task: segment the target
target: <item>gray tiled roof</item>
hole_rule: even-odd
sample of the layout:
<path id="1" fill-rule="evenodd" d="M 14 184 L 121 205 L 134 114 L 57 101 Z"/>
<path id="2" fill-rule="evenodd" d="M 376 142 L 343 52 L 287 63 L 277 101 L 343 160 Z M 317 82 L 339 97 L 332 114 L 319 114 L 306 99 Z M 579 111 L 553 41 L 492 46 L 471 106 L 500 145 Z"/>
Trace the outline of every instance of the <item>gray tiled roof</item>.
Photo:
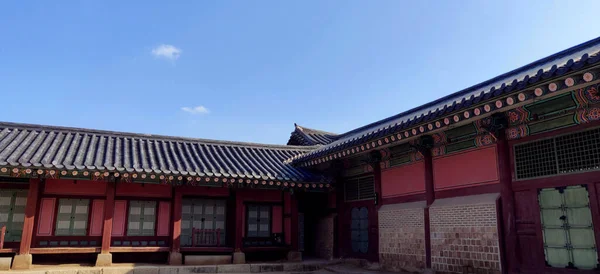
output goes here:
<path id="1" fill-rule="evenodd" d="M 373 123 L 358 128 L 339 135 L 335 141 L 292 159 L 292 163 L 306 163 L 314 159 L 374 140 L 381 137 L 398 133 L 408 128 L 423 124 L 460 111 L 478 103 L 490 101 L 510 93 L 515 93 L 533 85 L 570 72 L 579 70 L 585 67 L 596 65 L 600 62 L 600 37 L 594 39 L 554 54 L 460 91 L 451 94 L 423 105 Z M 465 71 L 465 67 L 460 70 Z"/>
<path id="2" fill-rule="evenodd" d="M 217 177 L 307 182 L 322 182 L 325 178 L 296 167 L 283 163 L 286 159 L 313 149 L 314 147 L 271 145 L 186 138 L 104 131 L 75 128 L 9 123 L 0 122 L 0 166 L 21 167 L 67 170 L 96 170 Z"/>
<path id="3" fill-rule="evenodd" d="M 287 144 L 290 145 L 313 146 L 314 145 L 325 145 L 330 143 L 336 140 L 338 136 L 337 134 L 319 130 L 304 127 L 294 124 L 295 128 L 291 135 L 289 140 Z"/>

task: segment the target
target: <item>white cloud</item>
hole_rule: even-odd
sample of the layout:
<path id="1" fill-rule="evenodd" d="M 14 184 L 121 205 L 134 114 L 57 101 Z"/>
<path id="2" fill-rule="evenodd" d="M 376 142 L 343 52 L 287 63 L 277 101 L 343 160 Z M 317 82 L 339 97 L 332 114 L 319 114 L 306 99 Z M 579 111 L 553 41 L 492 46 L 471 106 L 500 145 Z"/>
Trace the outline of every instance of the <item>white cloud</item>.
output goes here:
<path id="1" fill-rule="evenodd" d="M 161 58 L 173 61 L 177 60 L 180 56 L 182 52 L 182 50 L 172 45 L 164 44 L 162 44 L 152 50 L 152 54 L 157 58 Z"/>
<path id="2" fill-rule="evenodd" d="M 200 105 L 201 106 L 191 107 L 183 107 L 180 109 L 191 114 L 207 114 L 211 111 L 205 107 Z"/>

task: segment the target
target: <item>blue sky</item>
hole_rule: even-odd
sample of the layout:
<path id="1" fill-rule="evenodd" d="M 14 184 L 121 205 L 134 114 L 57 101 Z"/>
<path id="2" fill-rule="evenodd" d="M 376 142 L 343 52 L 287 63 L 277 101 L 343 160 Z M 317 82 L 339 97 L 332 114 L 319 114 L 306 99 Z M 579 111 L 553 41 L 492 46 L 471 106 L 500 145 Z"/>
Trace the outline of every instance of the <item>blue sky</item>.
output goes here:
<path id="1" fill-rule="evenodd" d="M 528 63 L 598 36 L 600 1 L 494 1 L 320 1 L 88 1 L 1 1 L 0 6 L 0 120 L 5 121 L 81 127 L 132 132 L 268 143 L 286 143 L 295 122 L 304 126 L 340 133 L 395 114 L 483 81 Z"/>

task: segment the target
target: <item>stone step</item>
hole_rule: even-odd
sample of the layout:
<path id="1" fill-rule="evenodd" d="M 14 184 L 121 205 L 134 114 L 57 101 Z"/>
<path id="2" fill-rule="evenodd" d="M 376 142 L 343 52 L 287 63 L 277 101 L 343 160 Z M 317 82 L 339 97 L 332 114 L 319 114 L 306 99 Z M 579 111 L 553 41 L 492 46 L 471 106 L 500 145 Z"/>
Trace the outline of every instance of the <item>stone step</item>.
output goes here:
<path id="1" fill-rule="evenodd" d="M 38 266 L 31 270 L 12 270 L 5 273 L 11 274 L 186 274 L 209 273 L 308 273 L 322 269 L 326 266 L 335 263 L 330 261 L 325 261 L 321 262 L 280 263 L 237 264 L 208 265 L 186 266 L 122 266 L 100 267 L 63 267 L 59 266 L 55 267 L 49 266 L 44 270 Z"/>

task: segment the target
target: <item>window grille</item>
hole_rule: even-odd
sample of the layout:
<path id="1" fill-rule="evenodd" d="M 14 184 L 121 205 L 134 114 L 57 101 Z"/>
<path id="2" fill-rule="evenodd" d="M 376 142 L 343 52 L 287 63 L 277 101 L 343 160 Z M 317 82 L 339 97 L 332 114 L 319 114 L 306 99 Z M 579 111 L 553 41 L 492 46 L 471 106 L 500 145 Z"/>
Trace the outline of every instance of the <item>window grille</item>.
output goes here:
<path id="1" fill-rule="evenodd" d="M 219 244 L 224 245 L 226 242 L 226 201 L 218 199 L 189 199 L 185 198 L 182 202 L 181 241 L 181 246 L 192 246 L 193 244 L 200 245 Z M 216 241 L 212 240 L 208 242 L 206 241 L 208 236 L 206 233 L 218 234 L 219 239 Z M 192 240 L 195 233 L 200 239 L 196 238 L 197 242 Z M 220 230 L 220 234 L 216 232 Z"/>
<path id="2" fill-rule="evenodd" d="M 247 226 L 247 237 L 262 237 L 266 238 L 271 236 L 271 205 L 248 205 Z"/>
<path id="3" fill-rule="evenodd" d="M 127 236 L 154 236 L 155 234 L 156 213 L 157 201 L 130 201 L 129 204 L 128 227 L 127 232 Z"/>
<path id="4" fill-rule="evenodd" d="M 24 221 L 27 196 L 27 190 L 15 189 L 0 189 L 0 228 L 6 225 L 5 242 L 19 242 L 21 239 Z"/>
<path id="5" fill-rule="evenodd" d="M 594 232 L 590 207 L 588 191 L 584 186 L 572 186 L 568 187 L 543 189 L 539 191 L 538 198 L 541 214 L 541 219 L 543 234 L 545 256 L 547 265 L 554 267 L 584 269 L 593 269 L 598 267 L 598 258 L 596 250 Z"/>
<path id="6" fill-rule="evenodd" d="M 90 200 L 88 199 L 59 199 L 59 205 L 58 209 L 55 233 L 56 236 L 85 236 L 87 232 L 88 216 Z"/>
<path id="7" fill-rule="evenodd" d="M 355 201 L 362 200 L 371 199 L 375 197 L 374 181 L 373 175 L 368 177 L 364 177 L 355 179 L 350 179 L 345 181 L 345 201 Z"/>
<path id="8" fill-rule="evenodd" d="M 561 174 L 591 171 L 600 169 L 600 129 L 591 130 L 569 134 L 519 145 L 515 145 L 514 149 L 516 177 L 520 179 L 540 177 Z"/>

